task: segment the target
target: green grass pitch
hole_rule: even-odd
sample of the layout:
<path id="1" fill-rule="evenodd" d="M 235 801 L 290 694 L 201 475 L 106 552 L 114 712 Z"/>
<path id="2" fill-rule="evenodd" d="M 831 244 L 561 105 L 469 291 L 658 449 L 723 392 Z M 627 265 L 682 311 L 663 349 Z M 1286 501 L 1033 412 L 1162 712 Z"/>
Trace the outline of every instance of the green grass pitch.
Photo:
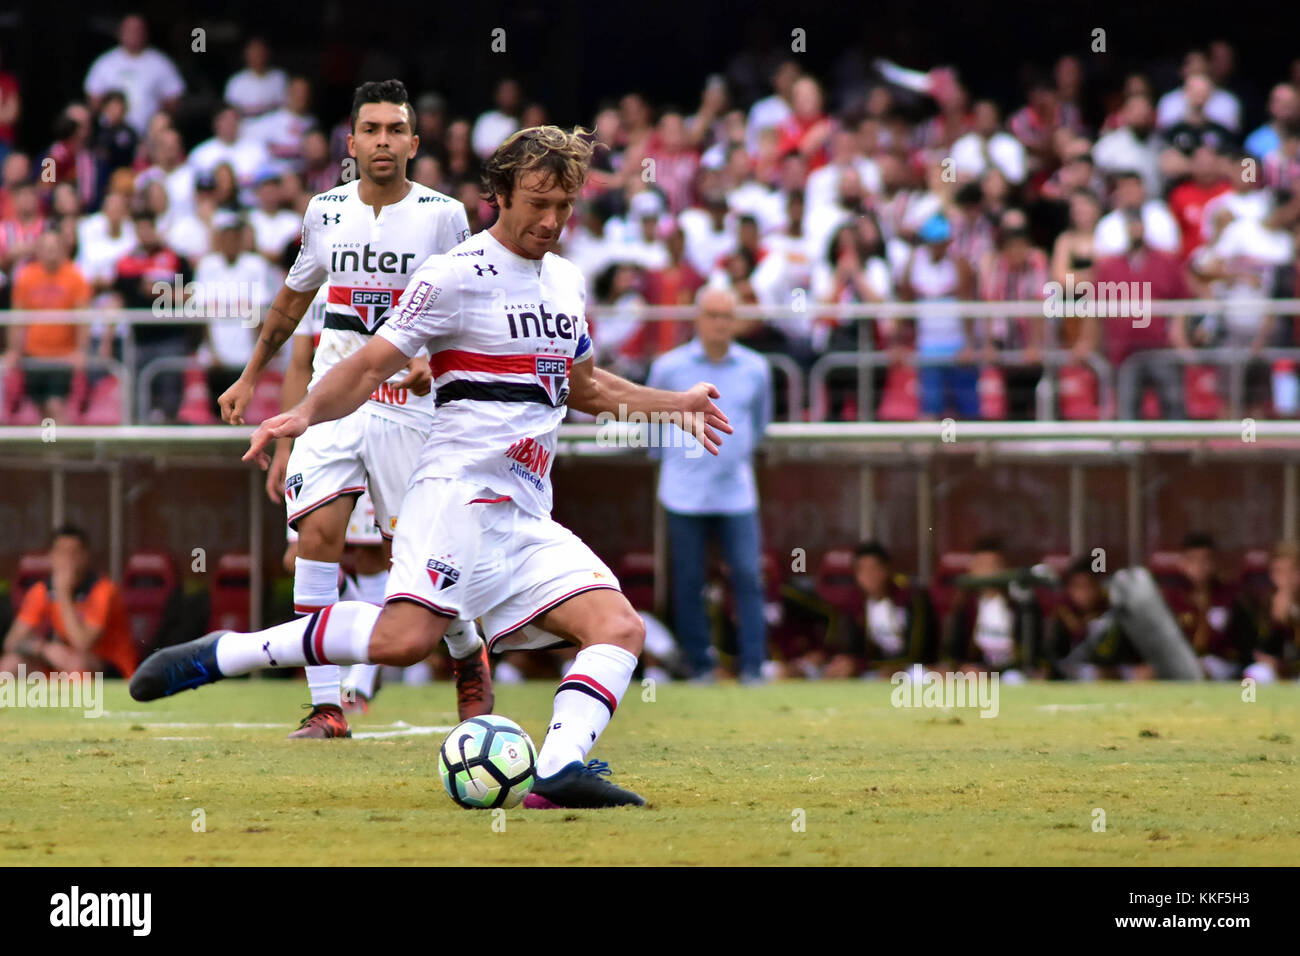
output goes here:
<path id="1" fill-rule="evenodd" d="M 1051 685 L 1003 686 L 998 717 L 981 719 L 977 710 L 894 709 L 886 682 L 780 683 L 764 687 L 659 685 L 652 695 L 634 682 L 594 756 L 610 761 L 617 781 L 647 796 L 648 809 L 477 812 L 458 809 L 442 791 L 436 769 L 436 749 L 454 719 L 451 687 L 385 687 L 370 714 L 353 720 L 353 740 L 287 741 L 306 691 L 300 682 L 233 681 L 149 705 L 132 702 L 121 683 L 106 684 L 106 715 L 89 720 L 76 710 L 0 709 L 0 751 L 5 777 L 0 807 L 0 865 L 467 865 L 494 864 L 879 865 L 1291 865 L 1300 859 L 1300 686 L 1262 686 L 1248 703 L 1237 684 Z M 498 687 L 497 712 L 519 720 L 541 745 L 553 684 Z"/>

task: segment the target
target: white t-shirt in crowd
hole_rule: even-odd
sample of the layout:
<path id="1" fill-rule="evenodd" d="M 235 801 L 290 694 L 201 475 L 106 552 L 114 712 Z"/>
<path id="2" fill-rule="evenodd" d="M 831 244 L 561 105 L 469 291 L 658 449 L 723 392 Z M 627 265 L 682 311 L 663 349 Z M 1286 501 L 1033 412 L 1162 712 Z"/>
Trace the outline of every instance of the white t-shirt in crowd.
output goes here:
<path id="1" fill-rule="evenodd" d="M 1165 204 L 1159 200 L 1151 199 L 1144 203 L 1141 210 L 1145 243 L 1153 248 L 1170 253 L 1178 253 L 1181 243 L 1181 234 L 1179 226 Z M 1097 226 L 1094 235 L 1094 255 L 1098 257 L 1122 254 L 1128 246 L 1128 232 L 1124 212 L 1117 209 L 1102 217 Z"/>
<path id="2" fill-rule="evenodd" d="M 286 73 L 279 69 L 269 69 L 260 75 L 247 68 L 231 76 L 226 85 L 224 95 L 225 102 L 235 107 L 243 118 L 259 117 L 282 106 L 287 98 L 288 79 Z"/>
<path id="3" fill-rule="evenodd" d="M 211 253 L 200 259 L 194 274 L 195 293 L 203 304 L 207 320 L 212 359 L 219 365 L 241 369 L 251 356 L 257 335 L 257 323 L 275 295 L 281 274 L 255 252 L 242 252 L 233 263 L 219 253 Z"/>
<path id="4" fill-rule="evenodd" d="M 269 213 L 259 208 L 249 212 L 248 221 L 254 231 L 256 247 L 259 253 L 274 261 L 278 261 L 286 248 L 298 236 L 302 222 L 294 212 L 284 209 Z"/>
<path id="5" fill-rule="evenodd" d="M 518 119 L 496 110 L 483 112 L 477 119 L 472 130 L 472 148 L 477 155 L 485 159 L 491 156 L 504 140 L 520 128 Z"/>
<path id="6" fill-rule="evenodd" d="M 128 220 L 121 223 L 119 236 L 111 235 L 108 221 L 102 212 L 85 217 L 78 225 L 78 250 L 76 263 L 86 278 L 93 283 L 112 283 L 116 278 L 116 264 L 124 256 L 131 252 L 136 246 L 136 238 L 133 224 Z"/>
<path id="7" fill-rule="evenodd" d="M 178 97 L 185 92 L 184 82 L 172 61 L 166 55 L 154 48 L 147 48 L 134 56 L 121 46 L 117 46 L 100 55 L 92 64 L 85 78 L 84 89 L 90 96 L 102 96 L 115 89 L 125 95 L 127 107 L 126 120 L 141 136 L 145 134 L 149 120 L 158 111 L 165 100 Z"/>

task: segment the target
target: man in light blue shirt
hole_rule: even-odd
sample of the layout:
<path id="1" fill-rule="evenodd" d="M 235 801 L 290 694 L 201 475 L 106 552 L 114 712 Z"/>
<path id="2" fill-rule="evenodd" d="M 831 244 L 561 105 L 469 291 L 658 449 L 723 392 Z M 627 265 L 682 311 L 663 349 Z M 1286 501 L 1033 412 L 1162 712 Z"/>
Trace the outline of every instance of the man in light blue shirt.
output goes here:
<path id="1" fill-rule="evenodd" d="M 1280 129 L 1300 115 L 1300 98 L 1292 84 L 1282 83 L 1275 86 L 1271 91 L 1268 104 L 1270 120 L 1250 134 L 1246 139 L 1244 145 L 1245 151 L 1257 159 L 1262 160 L 1281 146 Z"/>
<path id="2" fill-rule="evenodd" d="M 711 381 L 722 395 L 718 403 L 734 428 L 716 456 L 704 454 L 692 438 L 670 428 L 651 436 L 655 454 L 661 461 L 657 496 L 668 513 L 672 569 L 675 628 L 696 678 L 711 679 L 713 671 L 708 624 L 703 603 L 707 544 L 711 538 L 719 540 L 730 574 L 738 620 L 741 682 L 761 683 L 766 644 L 761 577 L 761 539 L 753 454 L 772 416 L 771 368 L 761 354 L 735 343 L 737 299 L 728 288 L 705 287 L 697 297 L 697 335 L 692 341 L 660 356 L 650 368 L 647 384 L 652 388 L 671 389 L 679 382 Z"/>

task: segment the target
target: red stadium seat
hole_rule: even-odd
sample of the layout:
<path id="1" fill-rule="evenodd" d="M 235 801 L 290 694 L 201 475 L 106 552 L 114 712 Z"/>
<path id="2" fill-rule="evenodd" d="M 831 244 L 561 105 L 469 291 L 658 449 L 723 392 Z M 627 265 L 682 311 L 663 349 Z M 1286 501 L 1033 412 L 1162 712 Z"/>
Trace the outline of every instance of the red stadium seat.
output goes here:
<path id="1" fill-rule="evenodd" d="M 220 556 L 213 574 L 213 581 L 210 594 L 211 604 L 209 630 L 221 630 L 250 631 L 250 606 L 251 588 L 250 583 L 251 559 L 247 553 L 227 553 Z"/>
<path id="2" fill-rule="evenodd" d="M 245 411 L 244 418 L 247 424 L 256 425 L 280 413 L 281 409 L 281 389 L 283 382 L 283 374 L 268 370 L 262 375 L 254 389 L 253 395 Z"/>
<path id="3" fill-rule="evenodd" d="M 41 420 L 40 412 L 36 405 L 25 393 L 25 377 L 21 369 L 14 369 L 4 375 L 2 391 L 0 389 L 0 424 L 11 426 L 26 426 L 40 424 Z"/>
<path id="4" fill-rule="evenodd" d="M 1063 419 L 1069 421 L 1098 420 L 1100 416 L 1099 386 L 1096 375 L 1089 367 L 1082 365 L 1066 365 L 1061 368 L 1059 374 L 1059 396 L 1060 414 Z"/>
<path id="5" fill-rule="evenodd" d="M 1272 592 L 1273 586 L 1270 574 L 1271 552 L 1266 549 L 1252 549 L 1247 551 L 1243 557 L 1241 574 L 1239 584 L 1243 592 L 1251 598 L 1261 601 L 1267 600 Z"/>
<path id="6" fill-rule="evenodd" d="M 123 575 L 122 592 L 133 639 L 138 652 L 146 654 L 153 649 L 153 643 L 161 625 L 167 604 L 177 587 L 178 577 L 175 561 L 168 553 L 147 551 L 131 555 L 127 560 Z"/>
<path id="7" fill-rule="evenodd" d="M 783 583 L 782 564 L 781 558 L 776 551 L 765 550 L 762 557 L 761 571 L 765 601 L 780 601 L 782 596 L 781 592 Z"/>
<path id="8" fill-rule="evenodd" d="M 78 370 L 73 373 L 70 383 L 69 392 L 65 404 L 67 418 L 74 424 L 81 424 L 81 413 L 86 404 L 89 397 L 89 380 L 84 370 Z"/>
<path id="9" fill-rule="evenodd" d="M 855 618 L 861 614 L 863 598 L 855 580 L 853 552 L 847 549 L 833 549 L 823 554 L 817 575 L 816 592 L 820 598 L 841 612 Z"/>
<path id="10" fill-rule="evenodd" d="M 11 410 L 4 420 L 4 424 L 12 426 L 31 426 L 41 424 L 42 420 L 40 411 L 36 404 L 29 398 L 23 396 L 16 407 Z"/>
<path id="11" fill-rule="evenodd" d="M 121 384 L 116 376 L 109 375 L 96 382 L 90 390 L 76 423 L 83 425 L 97 425 L 101 426 L 122 424 Z"/>
<path id="12" fill-rule="evenodd" d="M 1008 412 L 1008 404 L 1005 375 L 1004 371 L 996 366 L 990 365 L 982 368 L 979 373 L 977 384 L 978 399 L 981 419 L 988 421 L 998 421 L 1006 419 Z"/>
<path id="13" fill-rule="evenodd" d="M 1185 415 L 1191 419 L 1218 419 L 1223 411 L 1224 403 L 1219 386 L 1220 378 L 1218 369 L 1214 366 L 1190 365 L 1184 369 L 1185 397 Z"/>
<path id="14" fill-rule="evenodd" d="M 616 572 L 624 595 L 636 610 L 653 612 L 654 607 L 655 566 L 653 553 L 647 552 L 629 552 L 623 555 Z"/>
<path id="15" fill-rule="evenodd" d="M 907 364 L 890 365 L 887 370 L 877 416 L 880 421 L 916 421 L 920 416 L 919 377 L 916 368 Z"/>
<path id="16" fill-rule="evenodd" d="M 1181 561 L 1179 552 L 1170 550 L 1158 550 L 1150 554 L 1146 565 L 1161 590 L 1168 588 L 1181 586 L 1184 580 L 1181 569 Z"/>
<path id="17" fill-rule="evenodd" d="M 32 552 L 21 555 L 18 562 L 12 597 L 15 611 L 19 608 L 27 591 L 38 582 L 48 579 L 52 569 L 48 552 Z"/>
<path id="18" fill-rule="evenodd" d="M 1161 420 L 1161 411 L 1158 393 L 1154 387 L 1147 387 L 1143 392 L 1140 410 L 1140 418 L 1144 420 Z"/>
<path id="19" fill-rule="evenodd" d="M 212 403 L 205 369 L 196 363 L 189 365 L 184 374 L 182 398 L 177 417 L 179 423 L 193 425 L 207 425 L 216 424 L 217 420 L 212 410 Z"/>
<path id="20" fill-rule="evenodd" d="M 930 585 L 930 593 L 936 621 L 943 622 L 953 605 L 957 591 L 954 580 L 968 571 L 973 555 L 966 552 L 950 552 L 941 555 Z"/>

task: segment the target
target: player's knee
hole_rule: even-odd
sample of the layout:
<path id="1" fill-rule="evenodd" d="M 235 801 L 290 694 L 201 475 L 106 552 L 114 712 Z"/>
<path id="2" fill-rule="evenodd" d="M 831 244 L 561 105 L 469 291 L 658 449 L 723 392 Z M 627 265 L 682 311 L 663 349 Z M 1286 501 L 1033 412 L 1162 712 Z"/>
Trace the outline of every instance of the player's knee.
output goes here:
<path id="1" fill-rule="evenodd" d="M 604 643 L 611 643 L 623 648 L 635 655 L 639 656 L 643 648 L 646 630 L 642 618 L 629 606 L 616 616 L 607 621 L 603 630 Z"/>
<path id="2" fill-rule="evenodd" d="M 434 642 L 421 633 L 412 631 L 376 631 L 371 637 L 370 654 L 372 662 L 399 667 L 411 666 L 425 659 L 432 651 Z"/>
<path id="3" fill-rule="evenodd" d="M 411 666 L 425 659 L 431 653 L 439 638 L 441 631 L 437 628 L 435 616 L 424 610 L 399 602 L 387 606 L 370 637 L 369 655 L 372 662 L 399 667 Z"/>
<path id="4" fill-rule="evenodd" d="M 344 545 L 344 531 L 330 527 L 328 523 L 317 521 L 302 521 L 299 527 L 298 555 L 314 560 L 331 560 L 331 555 L 341 555 Z"/>

